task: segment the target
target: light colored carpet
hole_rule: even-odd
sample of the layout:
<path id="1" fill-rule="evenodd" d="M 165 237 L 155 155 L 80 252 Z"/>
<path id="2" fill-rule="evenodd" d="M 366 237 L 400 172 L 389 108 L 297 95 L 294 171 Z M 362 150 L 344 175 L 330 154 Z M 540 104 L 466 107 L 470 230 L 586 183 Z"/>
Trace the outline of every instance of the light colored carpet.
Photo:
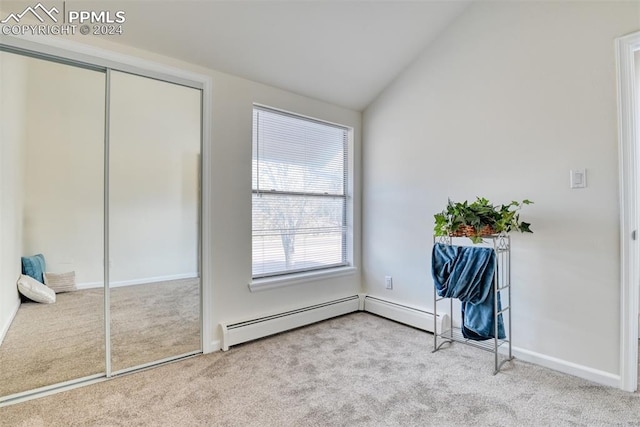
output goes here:
<path id="1" fill-rule="evenodd" d="M 640 395 L 627 393 L 515 360 L 496 376 L 492 375 L 493 361 L 490 353 L 459 344 L 431 354 L 432 335 L 365 313 L 355 313 L 290 332 L 234 347 L 229 352 L 204 355 L 75 390 L 0 409 L 0 421 L 7 426 L 374 426 L 519 426 L 636 425 L 640 424 Z"/>
<path id="2" fill-rule="evenodd" d="M 23 303 L 20 308 L 0 348 L 0 397 L 11 394 L 99 373 L 105 372 L 103 305 L 103 289 L 90 289 L 56 295 L 58 300 L 53 304 Z M 111 289 L 112 313 L 112 365 L 114 370 L 133 366 L 200 349 L 199 308 L 199 279 L 189 279 L 117 288 Z"/>
<path id="3" fill-rule="evenodd" d="M 182 280 L 116 288 L 111 291 L 111 323 L 112 369 L 115 371 L 194 351 L 201 349 L 200 330 L 200 304 L 199 279 L 186 279 Z"/>

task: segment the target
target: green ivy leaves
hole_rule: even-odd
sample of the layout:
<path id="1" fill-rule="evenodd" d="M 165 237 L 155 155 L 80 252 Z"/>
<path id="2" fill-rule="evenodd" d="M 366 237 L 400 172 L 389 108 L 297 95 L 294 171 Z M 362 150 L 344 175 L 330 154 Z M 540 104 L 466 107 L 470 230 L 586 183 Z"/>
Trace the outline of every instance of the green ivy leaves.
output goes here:
<path id="1" fill-rule="evenodd" d="M 488 199 L 479 196 L 472 204 L 467 201 L 461 202 L 454 202 L 449 199 L 446 208 L 441 212 L 434 215 L 435 222 L 434 231 L 435 236 L 447 236 L 454 233 L 462 226 L 472 226 L 478 235 L 480 231 L 484 226 L 489 226 L 497 233 L 515 231 L 532 233 L 531 224 L 520 220 L 519 212 L 522 207 L 534 203 L 527 199 L 520 202 L 512 200 L 509 204 L 493 205 Z M 474 243 L 480 243 L 483 239 L 479 236 L 469 236 Z"/>

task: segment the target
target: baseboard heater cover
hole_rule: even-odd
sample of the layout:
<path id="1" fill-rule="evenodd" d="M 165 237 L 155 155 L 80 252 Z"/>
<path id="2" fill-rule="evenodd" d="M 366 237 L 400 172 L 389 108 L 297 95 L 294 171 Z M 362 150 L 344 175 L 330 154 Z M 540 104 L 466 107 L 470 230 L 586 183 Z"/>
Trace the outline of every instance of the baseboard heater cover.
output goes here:
<path id="1" fill-rule="evenodd" d="M 229 347 L 235 345 L 307 325 L 338 316 L 358 311 L 360 307 L 360 298 L 358 294 L 348 297 L 281 313 L 234 323 L 220 323 L 222 331 L 222 350 L 227 351 Z"/>
<path id="2" fill-rule="evenodd" d="M 367 296 L 364 299 L 364 311 L 372 313 L 423 330 L 434 333 L 434 314 L 430 312 L 403 305 L 375 297 Z M 437 333 L 439 333 L 450 328 L 450 316 L 446 313 L 437 315 L 436 322 Z"/>

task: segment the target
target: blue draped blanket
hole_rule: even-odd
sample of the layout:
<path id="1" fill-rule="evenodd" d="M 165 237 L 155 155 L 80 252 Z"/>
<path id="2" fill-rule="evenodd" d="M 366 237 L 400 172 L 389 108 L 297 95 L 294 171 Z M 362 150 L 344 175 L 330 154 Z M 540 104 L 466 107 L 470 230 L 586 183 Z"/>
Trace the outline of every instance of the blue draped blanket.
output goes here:
<path id="1" fill-rule="evenodd" d="M 496 266 L 496 257 L 493 249 L 484 247 L 472 247 L 447 245 L 438 243 L 433 246 L 432 259 L 432 274 L 437 293 L 442 297 L 459 299 L 462 304 L 462 333 L 465 338 L 476 340 L 486 340 L 494 337 L 494 302 L 493 279 Z M 501 313 L 498 317 L 498 338 L 502 339 L 506 337 Z M 498 292 L 498 311 L 501 310 L 500 296 Z"/>

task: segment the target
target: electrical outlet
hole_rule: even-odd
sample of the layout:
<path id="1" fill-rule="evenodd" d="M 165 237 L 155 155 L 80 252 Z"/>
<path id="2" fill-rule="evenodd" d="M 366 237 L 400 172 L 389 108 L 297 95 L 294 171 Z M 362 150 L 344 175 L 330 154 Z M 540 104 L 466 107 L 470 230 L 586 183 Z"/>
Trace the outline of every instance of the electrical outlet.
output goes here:
<path id="1" fill-rule="evenodd" d="M 393 276 L 385 276 L 385 288 L 390 290 L 391 289 L 393 288 L 392 277 Z"/>

